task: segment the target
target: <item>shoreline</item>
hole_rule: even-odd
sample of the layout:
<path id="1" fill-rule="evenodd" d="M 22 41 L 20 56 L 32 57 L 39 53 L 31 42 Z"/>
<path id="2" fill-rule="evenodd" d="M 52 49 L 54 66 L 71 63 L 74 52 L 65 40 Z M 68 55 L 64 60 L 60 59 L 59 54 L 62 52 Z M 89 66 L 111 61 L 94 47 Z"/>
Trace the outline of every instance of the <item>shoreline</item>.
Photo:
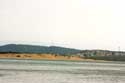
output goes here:
<path id="1" fill-rule="evenodd" d="M 88 59 L 84 59 L 77 56 L 72 56 L 68 57 L 70 56 L 65 56 L 57 55 L 57 56 L 50 54 L 19 54 L 13 53 L 15 54 L 11 53 L 8 53 L 4 54 L 0 54 L 0 59 L 10 59 L 23 60 L 47 60 L 60 61 L 76 61 L 85 62 L 83 61 L 88 62 L 114 62 L 112 61 L 100 60 Z"/>

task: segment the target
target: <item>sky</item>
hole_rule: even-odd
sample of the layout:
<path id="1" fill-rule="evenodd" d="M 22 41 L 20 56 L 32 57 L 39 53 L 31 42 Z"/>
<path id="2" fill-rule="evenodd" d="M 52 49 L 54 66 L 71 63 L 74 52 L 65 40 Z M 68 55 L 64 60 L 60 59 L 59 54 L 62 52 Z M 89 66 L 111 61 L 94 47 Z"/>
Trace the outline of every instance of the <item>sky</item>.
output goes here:
<path id="1" fill-rule="evenodd" d="M 0 0 L 0 44 L 16 43 L 17 44 L 27 44 L 48 45 L 53 45 L 66 47 L 82 49 L 94 49 L 113 50 L 118 50 L 119 46 L 121 50 L 125 51 L 125 37 L 124 39 L 125 33 L 125 1 L 123 0 Z"/>

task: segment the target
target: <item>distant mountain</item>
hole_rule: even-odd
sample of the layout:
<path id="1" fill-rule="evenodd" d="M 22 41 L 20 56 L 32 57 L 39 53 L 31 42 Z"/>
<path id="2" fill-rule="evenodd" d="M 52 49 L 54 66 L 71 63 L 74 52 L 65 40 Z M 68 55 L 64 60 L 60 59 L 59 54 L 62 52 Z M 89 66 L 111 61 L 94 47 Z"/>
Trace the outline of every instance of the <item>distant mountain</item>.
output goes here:
<path id="1" fill-rule="evenodd" d="M 62 55 L 73 54 L 80 52 L 81 50 L 74 49 L 62 47 L 52 46 L 42 46 L 30 45 L 16 44 L 7 44 L 9 45 L 0 46 L 0 52 L 3 53 L 45 53 L 58 54 Z"/>

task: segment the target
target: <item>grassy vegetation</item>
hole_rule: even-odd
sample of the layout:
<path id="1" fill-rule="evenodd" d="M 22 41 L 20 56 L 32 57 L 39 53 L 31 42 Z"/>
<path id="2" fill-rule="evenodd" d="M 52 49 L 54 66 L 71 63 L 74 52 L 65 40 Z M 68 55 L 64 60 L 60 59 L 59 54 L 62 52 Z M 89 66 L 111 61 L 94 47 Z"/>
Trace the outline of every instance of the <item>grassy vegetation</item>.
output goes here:
<path id="1" fill-rule="evenodd" d="M 92 59 L 97 60 L 101 60 L 114 61 L 125 61 L 125 56 L 87 56 L 83 58 L 88 59 Z"/>

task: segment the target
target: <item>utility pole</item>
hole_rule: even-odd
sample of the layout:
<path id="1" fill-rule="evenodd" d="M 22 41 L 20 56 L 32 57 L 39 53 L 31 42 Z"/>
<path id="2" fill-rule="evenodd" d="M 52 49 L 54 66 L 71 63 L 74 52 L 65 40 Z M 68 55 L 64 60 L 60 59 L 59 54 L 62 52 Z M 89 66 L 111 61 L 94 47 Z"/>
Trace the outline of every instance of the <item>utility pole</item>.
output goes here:
<path id="1" fill-rule="evenodd" d="M 118 48 L 119 56 L 121 55 L 120 51 L 121 51 L 120 45 Z"/>
<path id="2" fill-rule="evenodd" d="M 118 50 L 120 53 L 120 47 L 119 45 Z"/>

